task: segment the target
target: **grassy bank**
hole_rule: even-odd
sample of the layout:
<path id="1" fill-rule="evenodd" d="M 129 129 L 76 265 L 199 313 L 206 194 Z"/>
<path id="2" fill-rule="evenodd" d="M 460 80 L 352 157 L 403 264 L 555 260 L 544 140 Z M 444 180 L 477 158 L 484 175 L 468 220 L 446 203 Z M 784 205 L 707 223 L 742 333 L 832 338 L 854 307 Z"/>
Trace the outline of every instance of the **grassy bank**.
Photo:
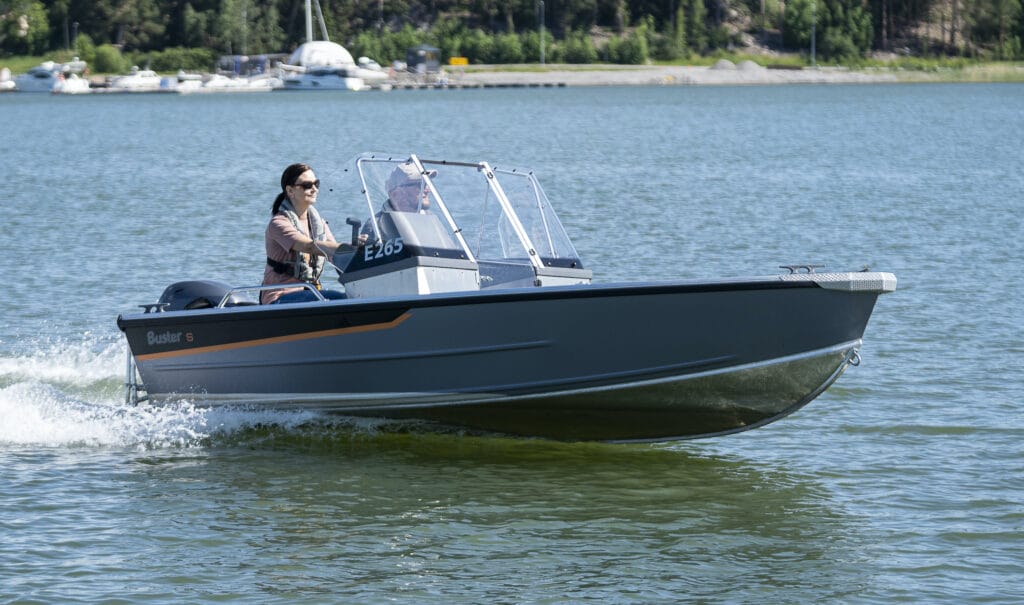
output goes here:
<path id="1" fill-rule="evenodd" d="M 866 65 L 837 65 L 819 64 L 816 68 L 824 70 L 847 70 L 853 72 L 893 74 L 901 82 L 939 82 L 960 83 L 1013 82 L 1024 83 L 1024 63 L 1005 62 L 975 63 L 952 65 L 939 62 L 924 62 L 916 64 L 874 62 Z M 514 65 L 478 65 L 461 68 L 466 73 L 500 72 L 515 73 L 541 73 L 553 71 L 583 72 L 604 71 L 617 71 L 642 69 L 650 66 L 595 64 L 578 65 L 574 64 L 541 65 L 533 64 L 518 64 Z M 733 55 L 727 56 L 705 57 L 687 61 L 670 63 L 661 62 L 651 65 L 666 67 L 691 66 L 708 67 L 723 59 L 731 60 L 735 65 L 747 59 L 765 67 L 787 69 L 812 69 L 800 59 L 756 56 Z"/>
<path id="2" fill-rule="evenodd" d="M 903 68 L 887 68 L 902 81 L 913 82 L 987 83 L 1004 82 L 1020 83 L 1024 81 L 1024 63 L 980 63 L 958 68 L 948 68 L 940 67 L 924 70 L 915 70 Z"/>

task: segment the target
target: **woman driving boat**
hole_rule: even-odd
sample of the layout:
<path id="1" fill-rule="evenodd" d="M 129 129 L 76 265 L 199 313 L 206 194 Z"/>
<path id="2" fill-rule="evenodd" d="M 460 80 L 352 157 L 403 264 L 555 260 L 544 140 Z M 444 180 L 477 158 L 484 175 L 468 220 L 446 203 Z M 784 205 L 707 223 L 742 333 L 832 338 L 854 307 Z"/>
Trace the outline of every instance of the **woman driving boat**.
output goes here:
<path id="1" fill-rule="evenodd" d="M 335 239 L 327 223 L 322 218 L 314 206 L 319 192 L 320 181 L 311 167 L 303 163 L 295 163 L 285 169 L 281 177 L 281 191 L 277 196 L 272 207 L 272 217 L 265 232 L 266 264 L 262 286 L 295 283 L 307 283 L 315 286 L 326 299 L 345 298 L 345 293 L 333 290 L 322 290 L 319 281 L 328 257 L 333 255 L 341 245 Z M 281 288 L 261 291 L 261 304 L 304 302 L 317 300 L 316 294 L 305 288 Z"/>

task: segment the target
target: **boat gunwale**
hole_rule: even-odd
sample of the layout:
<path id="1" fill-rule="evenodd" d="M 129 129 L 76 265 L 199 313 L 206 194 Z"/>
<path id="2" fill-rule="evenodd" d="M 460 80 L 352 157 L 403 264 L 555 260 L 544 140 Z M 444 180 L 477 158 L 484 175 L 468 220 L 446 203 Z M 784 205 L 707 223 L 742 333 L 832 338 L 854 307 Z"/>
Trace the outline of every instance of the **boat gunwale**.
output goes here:
<path id="1" fill-rule="evenodd" d="M 824 289 L 812 279 L 783 281 L 777 276 L 762 278 L 730 279 L 717 281 L 693 280 L 670 282 L 643 282 L 516 288 L 487 291 L 465 291 L 444 293 L 319 301 L 281 305 L 243 305 L 228 307 L 146 313 L 119 314 L 117 320 L 118 329 L 161 324 L 184 320 L 195 324 L 254 319 L 253 315 L 275 315 L 286 314 L 298 317 L 316 316 L 339 311 L 354 312 L 400 308 L 407 309 L 530 301 L 589 298 L 609 298 L 640 295 L 645 296 L 675 294 L 810 288 Z M 849 293 L 876 295 L 880 292 L 869 290 Z"/>

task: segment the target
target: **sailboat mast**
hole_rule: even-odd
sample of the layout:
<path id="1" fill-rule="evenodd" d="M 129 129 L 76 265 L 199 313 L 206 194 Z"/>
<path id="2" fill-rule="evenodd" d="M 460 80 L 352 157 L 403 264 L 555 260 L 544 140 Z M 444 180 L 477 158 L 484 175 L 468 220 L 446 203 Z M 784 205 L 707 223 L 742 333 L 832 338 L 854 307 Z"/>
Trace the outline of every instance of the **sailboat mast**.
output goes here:
<path id="1" fill-rule="evenodd" d="M 327 31 L 325 22 L 321 8 L 319 0 L 314 0 L 315 2 L 317 14 L 320 25 L 322 35 L 324 41 L 329 41 L 329 37 Z"/>
<path id="2" fill-rule="evenodd" d="M 312 19 L 311 0 L 305 0 L 305 14 L 306 36 L 306 42 L 313 42 L 312 33 Z"/>

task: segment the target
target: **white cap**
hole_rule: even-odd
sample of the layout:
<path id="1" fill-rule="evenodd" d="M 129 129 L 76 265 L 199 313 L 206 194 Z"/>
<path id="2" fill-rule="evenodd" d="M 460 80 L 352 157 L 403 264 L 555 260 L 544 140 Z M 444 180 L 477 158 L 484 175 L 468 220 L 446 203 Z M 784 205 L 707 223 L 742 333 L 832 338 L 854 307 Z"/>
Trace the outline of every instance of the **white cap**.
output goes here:
<path id="1" fill-rule="evenodd" d="M 422 176 L 414 165 L 410 163 L 404 163 L 398 165 L 388 178 L 386 184 L 386 189 L 389 193 L 398 187 L 410 183 L 416 183 L 422 180 Z M 437 170 L 429 170 L 425 173 L 432 178 L 437 174 Z"/>

